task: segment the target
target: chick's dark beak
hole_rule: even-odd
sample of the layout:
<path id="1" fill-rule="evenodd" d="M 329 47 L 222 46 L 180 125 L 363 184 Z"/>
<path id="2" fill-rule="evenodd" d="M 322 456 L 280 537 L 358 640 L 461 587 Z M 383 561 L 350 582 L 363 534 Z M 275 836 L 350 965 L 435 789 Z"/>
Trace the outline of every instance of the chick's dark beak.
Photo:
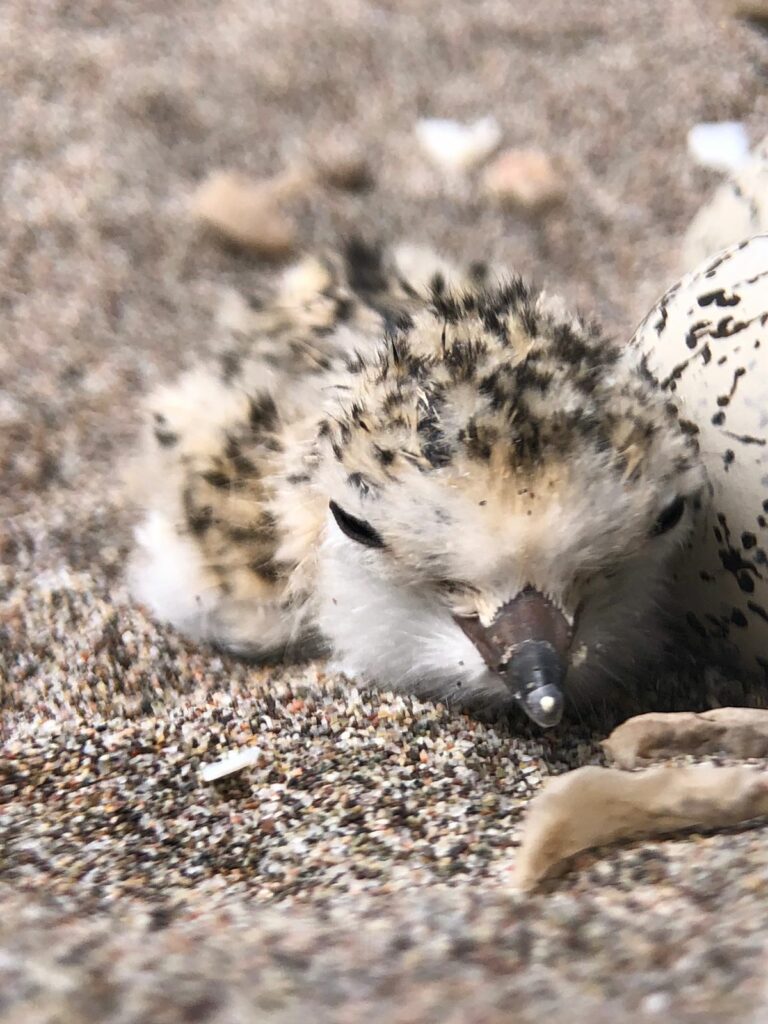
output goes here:
<path id="1" fill-rule="evenodd" d="M 489 626 L 483 626 L 478 619 L 457 617 L 456 621 L 479 650 L 489 668 L 498 673 L 531 719 L 545 729 L 559 723 L 565 706 L 562 686 L 571 639 L 571 629 L 561 611 L 548 599 L 535 589 L 528 587 L 499 609 Z"/>
<path id="2" fill-rule="evenodd" d="M 539 640 L 529 640 L 523 642 L 504 667 L 502 673 L 504 680 L 531 719 L 544 728 L 551 727 L 559 723 L 563 713 L 564 699 L 561 687 L 565 666 L 550 642 Z"/>

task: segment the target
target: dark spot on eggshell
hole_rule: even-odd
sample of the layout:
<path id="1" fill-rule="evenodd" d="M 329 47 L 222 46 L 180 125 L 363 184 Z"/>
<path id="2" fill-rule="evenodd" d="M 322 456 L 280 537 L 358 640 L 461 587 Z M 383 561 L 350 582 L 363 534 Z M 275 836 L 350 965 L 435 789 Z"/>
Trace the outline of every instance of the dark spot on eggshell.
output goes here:
<path id="1" fill-rule="evenodd" d="M 747 604 L 748 609 L 768 623 L 768 614 L 762 605 L 754 601 L 750 600 Z"/>
<path id="2" fill-rule="evenodd" d="M 725 289 L 718 289 L 703 295 L 698 298 L 698 306 L 703 307 L 708 306 L 713 304 L 720 307 L 733 306 L 737 305 L 741 301 L 738 295 L 726 294 Z"/>
<path id="3" fill-rule="evenodd" d="M 707 638 L 707 631 L 698 618 L 694 613 L 689 611 L 686 616 L 687 623 L 691 629 L 703 638 Z"/>
<path id="4" fill-rule="evenodd" d="M 723 617 L 719 618 L 707 612 L 705 618 L 709 624 L 708 636 L 717 638 L 727 638 L 730 632 L 730 621 Z"/>
<path id="5" fill-rule="evenodd" d="M 740 590 L 745 593 L 753 593 L 755 588 L 754 581 L 750 576 L 745 573 L 739 573 L 736 578 Z"/>
<path id="6" fill-rule="evenodd" d="M 737 368 L 734 372 L 734 376 L 730 390 L 728 394 L 717 398 L 717 405 L 721 407 L 727 406 L 737 390 L 738 382 L 741 377 L 745 375 L 746 371 L 744 368 Z M 724 356 L 722 362 L 725 358 Z"/>
<path id="7" fill-rule="evenodd" d="M 717 339 L 726 337 L 730 337 L 741 332 L 749 326 L 749 322 L 735 321 L 733 317 L 728 316 L 721 319 L 718 323 L 716 330 L 710 333 L 711 337 Z"/>
<path id="8" fill-rule="evenodd" d="M 668 319 L 668 315 L 666 305 L 662 304 L 659 308 L 659 318 L 654 326 L 656 333 L 660 336 L 664 330 Z"/>
<path id="9" fill-rule="evenodd" d="M 722 565 L 725 570 L 733 575 L 740 589 L 744 592 L 750 593 L 754 591 L 754 582 L 752 576 L 762 579 L 761 575 L 753 564 L 744 560 L 740 551 L 731 545 L 731 536 L 726 517 L 723 513 L 718 513 L 717 517 L 723 530 L 726 546 L 719 548 L 718 555 Z"/>
<path id="10" fill-rule="evenodd" d="M 179 435 L 175 432 L 171 430 L 164 430 L 158 427 L 154 431 L 155 438 L 160 446 L 167 448 L 175 447 L 179 440 Z"/>
<path id="11" fill-rule="evenodd" d="M 760 438 L 745 434 L 741 435 L 736 434 L 730 431 L 724 431 L 725 435 L 743 444 L 749 445 L 766 446 L 766 438 Z"/>
<path id="12" fill-rule="evenodd" d="M 686 334 L 685 341 L 686 346 L 690 349 L 696 349 L 700 338 L 707 330 L 711 326 L 710 322 L 705 320 L 693 324 Z"/>

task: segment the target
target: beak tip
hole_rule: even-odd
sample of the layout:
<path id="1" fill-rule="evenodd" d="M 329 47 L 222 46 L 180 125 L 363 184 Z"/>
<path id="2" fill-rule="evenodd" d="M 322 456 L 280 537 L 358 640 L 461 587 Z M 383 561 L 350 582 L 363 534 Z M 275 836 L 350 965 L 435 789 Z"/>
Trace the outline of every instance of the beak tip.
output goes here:
<path id="1" fill-rule="evenodd" d="M 550 728 L 556 726 L 561 721 L 564 709 L 564 699 L 562 691 L 556 685 L 548 684 L 519 695 L 519 699 L 527 715 L 542 728 Z"/>
<path id="2" fill-rule="evenodd" d="M 561 685 L 564 674 L 564 666 L 558 653 L 551 644 L 545 641 L 529 640 L 521 645 L 510 660 L 504 674 L 507 684 L 528 716 L 542 728 L 551 728 L 559 723 L 563 715 L 565 700 Z"/>
<path id="3" fill-rule="evenodd" d="M 513 696 L 531 719 L 542 728 L 551 728 L 559 723 L 563 715 L 565 700 L 561 686 L 566 673 L 568 652 L 572 641 L 572 626 L 548 597 L 528 585 L 514 598 L 498 609 L 490 625 L 483 625 L 478 618 L 456 616 L 455 620 L 479 651 L 489 669 L 501 677 Z"/>

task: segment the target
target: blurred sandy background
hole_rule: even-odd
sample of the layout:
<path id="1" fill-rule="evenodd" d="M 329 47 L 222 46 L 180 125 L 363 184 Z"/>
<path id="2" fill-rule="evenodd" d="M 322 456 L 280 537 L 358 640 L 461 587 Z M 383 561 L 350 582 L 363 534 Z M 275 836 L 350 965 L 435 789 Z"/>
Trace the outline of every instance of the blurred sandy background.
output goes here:
<path id="1" fill-rule="evenodd" d="M 599 756 L 589 736 L 511 737 L 446 712 L 375 697 L 364 714 L 344 687 L 312 670 L 265 673 L 195 649 L 130 606 L 120 580 L 132 522 L 118 491 L 117 468 L 133 437 L 140 394 L 206 349 L 223 287 L 252 288 L 266 270 L 258 260 L 217 244 L 190 221 L 189 199 L 208 172 L 225 167 L 259 178 L 278 174 L 321 148 L 341 126 L 373 169 L 373 188 L 360 195 L 333 189 L 299 199 L 293 211 L 303 245 L 330 244 L 340 233 L 429 243 L 458 258 L 494 258 L 534 276 L 625 335 L 678 273 L 680 235 L 720 176 L 695 166 L 686 151 L 686 131 L 698 121 L 743 120 L 754 143 L 767 132 L 766 36 L 716 2 L 453 0 L 222 1 L 8 0 L 0 8 L 0 687 L 0 736 L 7 742 L 0 768 L 0 1020 L 22 1024 L 357 1021 L 493 1024 L 563 1014 L 570 1020 L 748 1020 L 763 992 L 768 864 L 763 831 L 642 846 L 583 861 L 581 873 L 549 894 L 510 899 L 504 873 L 526 795 L 549 773 Z M 501 210 L 483 194 L 479 173 L 449 184 L 416 147 L 413 126 L 422 117 L 484 118 L 499 120 L 503 147 L 539 147 L 562 167 L 565 201 L 542 216 Z M 266 757 L 255 775 L 214 793 L 194 781 L 202 758 L 257 735 Z M 313 742 L 321 767 L 300 782 Z M 382 806 L 402 808 L 381 826 Z"/>

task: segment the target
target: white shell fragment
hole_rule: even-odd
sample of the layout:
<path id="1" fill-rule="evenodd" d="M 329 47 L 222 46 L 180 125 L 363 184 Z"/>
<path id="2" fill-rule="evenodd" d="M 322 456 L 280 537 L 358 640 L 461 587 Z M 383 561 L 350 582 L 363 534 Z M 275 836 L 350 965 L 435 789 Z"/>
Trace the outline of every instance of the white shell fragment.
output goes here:
<path id="1" fill-rule="evenodd" d="M 762 235 L 713 255 L 666 293 L 639 328 L 634 340 L 646 355 L 648 370 L 664 384 L 681 418 L 697 438 L 711 493 L 704 493 L 705 513 L 698 515 L 690 548 L 684 551 L 673 600 L 698 649 L 709 646 L 713 655 L 761 681 L 768 677 L 768 330 L 768 236 Z"/>
<path id="2" fill-rule="evenodd" d="M 720 184 L 711 197 L 697 213 L 686 231 L 681 250 L 681 270 L 688 271 L 697 265 L 709 255 L 734 243 L 768 230 L 768 135 L 754 149 L 749 159 L 726 181 Z"/>
<path id="3" fill-rule="evenodd" d="M 465 172 L 482 162 L 497 148 L 501 139 L 501 130 L 496 120 L 492 117 L 485 117 L 467 125 L 450 119 L 423 119 L 417 122 L 415 130 L 417 140 L 426 155 L 439 167 L 450 172 Z"/>
<path id="4" fill-rule="evenodd" d="M 749 141 L 744 125 L 739 122 L 715 122 L 698 124 L 691 128 L 688 134 L 688 149 L 690 154 L 700 165 L 722 171 L 732 171 L 737 169 L 747 160 L 749 153 Z"/>
<path id="5" fill-rule="evenodd" d="M 587 766 L 552 779 L 531 803 L 515 868 L 515 886 L 523 890 L 532 889 L 540 880 L 564 872 L 569 859 L 579 852 L 623 839 L 663 835 L 687 828 L 718 828 L 730 826 L 768 814 L 768 776 L 747 766 L 719 767 L 703 764 L 692 766 L 661 766 L 633 772 Z"/>
<path id="6" fill-rule="evenodd" d="M 251 766 L 257 762 L 262 754 L 259 747 L 250 746 L 229 753 L 217 761 L 205 766 L 201 771 L 200 775 L 203 782 L 213 782 Z"/>

